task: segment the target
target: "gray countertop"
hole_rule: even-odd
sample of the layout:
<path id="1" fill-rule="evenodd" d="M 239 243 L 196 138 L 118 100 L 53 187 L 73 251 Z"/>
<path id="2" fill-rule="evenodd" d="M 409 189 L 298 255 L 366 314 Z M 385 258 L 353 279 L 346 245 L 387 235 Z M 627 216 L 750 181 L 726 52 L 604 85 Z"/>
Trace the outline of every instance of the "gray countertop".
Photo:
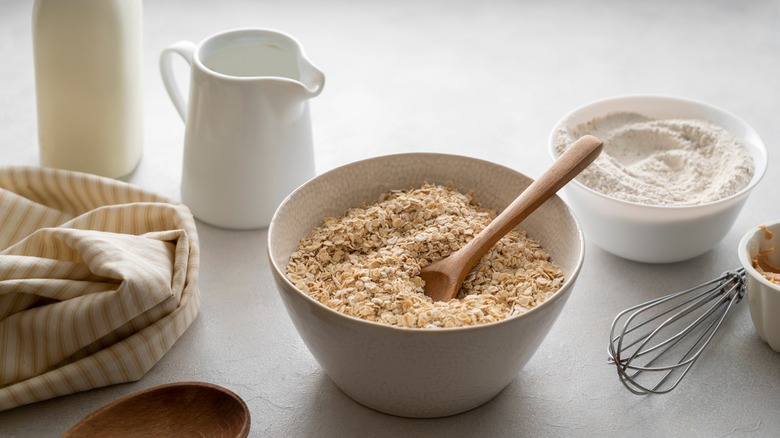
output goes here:
<path id="1" fill-rule="evenodd" d="M 619 94 L 652 93 L 677 95 L 711 103 L 741 116 L 759 132 L 769 149 L 769 171 L 746 204 L 730 233 L 711 251 L 690 261 L 665 265 L 642 264 L 620 259 L 588 243 L 585 263 L 570 300 L 545 342 L 515 380 L 491 402 L 464 414 L 442 419 L 414 420 L 384 415 L 359 405 L 340 392 L 319 367 L 295 331 L 276 291 L 266 259 L 266 231 L 229 231 L 198 223 L 202 255 L 200 276 L 202 304 L 198 318 L 164 358 L 138 382 L 94 390 L 0 412 L 0 436 L 58 436 L 87 413 L 123 395 L 163 383 L 187 380 L 207 381 L 227 387 L 244 397 L 252 413 L 252 436 L 771 436 L 780 431 L 780 357 L 756 336 L 745 302 L 736 307 L 708 350 L 676 391 L 662 396 L 635 396 L 626 391 L 605 359 L 609 326 L 618 310 L 672 291 L 682 289 L 738 266 L 736 245 L 746 230 L 762 222 L 780 218 L 778 150 L 780 128 L 780 1 L 741 1 L 467 1 L 329 2 L 226 0 L 220 2 L 171 0 L 144 3 L 145 144 L 143 160 L 129 182 L 178 200 L 184 127 L 162 86 L 156 61 L 161 49 L 178 40 L 198 41 L 217 31 L 238 27 L 269 27 L 294 35 L 327 77 L 324 93 L 311 102 L 317 172 L 374 155 L 413 151 L 449 152 L 497 161 L 535 178 L 551 161 L 546 146 L 550 128 L 566 111 L 590 101 Z M 0 12 L 0 165 L 38 165 L 38 156 L 30 23 L 32 0 L 2 0 Z"/>

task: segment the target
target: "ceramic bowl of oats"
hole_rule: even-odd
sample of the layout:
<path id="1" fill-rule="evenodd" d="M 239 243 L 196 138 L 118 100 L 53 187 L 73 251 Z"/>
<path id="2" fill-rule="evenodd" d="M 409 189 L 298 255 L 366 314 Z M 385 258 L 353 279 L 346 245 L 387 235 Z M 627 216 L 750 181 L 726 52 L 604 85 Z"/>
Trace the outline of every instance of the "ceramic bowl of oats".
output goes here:
<path id="1" fill-rule="evenodd" d="M 490 401 L 512 381 L 542 342 L 567 301 L 584 259 L 584 239 L 579 224 L 565 203 L 555 195 L 505 237 L 471 270 L 457 298 L 447 302 L 434 302 L 422 293 L 421 267 L 452 254 L 479 232 L 533 180 L 507 167 L 474 158 L 432 153 L 414 153 L 384 156 L 351 163 L 318 176 L 295 191 L 279 206 L 269 227 L 268 248 L 274 278 L 288 314 L 309 350 L 335 384 L 357 402 L 379 411 L 405 417 L 440 417 L 464 412 Z"/>
<path id="2" fill-rule="evenodd" d="M 602 152 L 594 162 L 563 190 L 563 197 L 569 202 L 581 223 L 588 239 L 606 251 L 629 260 L 651 263 L 670 263 L 689 259 L 705 253 L 717 245 L 730 230 L 752 190 L 761 180 L 767 168 L 767 153 L 763 141 L 751 126 L 735 115 L 715 106 L 685 98 L 655 95 L 631 95 L 603 99 L 581 106 L 563 117 L 553 128 L 549 141 L 550 154 L 555 158 L 560 155 L 572 139 L 585 134 L 595 135 L 605 142 Z"/>

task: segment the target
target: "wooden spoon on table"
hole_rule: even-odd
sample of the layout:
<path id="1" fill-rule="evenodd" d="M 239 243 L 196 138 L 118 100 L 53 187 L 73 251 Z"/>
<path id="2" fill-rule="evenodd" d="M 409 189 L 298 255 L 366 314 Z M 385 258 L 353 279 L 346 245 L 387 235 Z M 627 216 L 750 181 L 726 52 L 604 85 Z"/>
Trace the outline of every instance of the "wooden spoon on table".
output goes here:
<path id="1" fill-rule="evenodd" d="M 62 438 L 91 437 L 133 437 L 137 436 L 156 437 L 212 436 L 244 438 L 248 436 L 250 425 L 250 414 L 244 401 L 234 393 L 217 385 L 199 382 L 182 382 L 159 386 L 128 395 L 108 404 L 86 416 L 67 431 Z"/>
<path id="2" fill-rule="evenodd" d="M 525 190 L 499 215 L 485 228 L 464 246 L 446 258 L 422 268 L 420 275 L 425 282 L 424 293 L 436 301 L 448 301 L 456 296 L 467 274 L 491 247 L 554 194 L 589 165 L 601 153 L 603 142 L 592 135 L 585 135 L 579 139 L 563 153 L 543 175 L 536 180 Z"/>

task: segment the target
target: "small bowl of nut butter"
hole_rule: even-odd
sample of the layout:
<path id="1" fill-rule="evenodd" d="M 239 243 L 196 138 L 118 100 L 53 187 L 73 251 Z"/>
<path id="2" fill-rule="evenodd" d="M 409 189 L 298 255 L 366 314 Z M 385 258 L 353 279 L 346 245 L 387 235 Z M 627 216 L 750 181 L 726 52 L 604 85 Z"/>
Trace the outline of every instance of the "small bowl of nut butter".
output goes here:
<path id="1" fill-rule="evenodd" d="M 752 320 L 757 333 L 761 339 L 768 343 L 773 350 L 780 352 L 780 320 L 777 316 L 780 312 L 780 220 L 757 226 L 748 231 L 740 241 L 738 252 L 740 261 L 746 271 L 746 291 Z"/>

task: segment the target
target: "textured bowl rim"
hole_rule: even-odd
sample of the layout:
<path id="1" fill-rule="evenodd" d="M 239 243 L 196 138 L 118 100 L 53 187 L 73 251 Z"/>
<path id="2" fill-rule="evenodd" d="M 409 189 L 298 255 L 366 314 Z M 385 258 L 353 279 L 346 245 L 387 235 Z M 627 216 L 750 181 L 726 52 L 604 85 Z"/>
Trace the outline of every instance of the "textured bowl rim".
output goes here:
<path id="1" fill-rule="evenodd" d="M 657 205 L 634 202 L 612 197 L 591 188 L 582 183 L 575 178 L 571 182 L 582 190 L 607 200 L 623 205 L 654 210 L 687 210 L 691 211 L 727 203 L 742 197 L 747 196 L 764 177 L 768 167 L 768 155 L 765 143 L 752 126 L 736 115 L 720 107 L 698 100 L 671 95 L 659 94 L 627 94 L 598 99 L 581 105 L 568 112 L 555 123 L 548 139 L 548 150 L 554 160 L 557 156 L 555 142 L 556 132 L 572 115 L 589 107 L 611 101 L 621 101 L 635 99 L 643 99 L 664 100 L 672 102 L 680 102 L 697 105 L 723 114 L 733 119 L 743 126 L 760 141 L 752 144 L 762 157 L 763 166 L 755 168 L 753 177 L 747 186 L 732 195 L 706 203 L 686 205 Z"/>
<path id="2" fill-rule="evenodd" d="M 574 223 L 579 243 L 579 256 L 572 272 L 564 281 L 560 288 L 550 297 L 542 303 L 520 314 L 508 317 L 498 321 L 471 326 L 442 328 L 412 328 L 396 326 L 379 322 L 370 321 L 345 314 L 329 307 L 321 303 L 296 287 L 287 277 L 284 272 L 276 263 L 272 256 L 272 239 L 278 213 L 287 202 L 306 186 L 315 181 L 326 176 L 340 171 L 345 167 L 357 165 L 370 161 L 391 159 L 402 156 L 430 156 L 463 158 L 500 167 L 534 181 L 530 177 L 514 169 L 488 160 L 462 155 L 431 152 L 410 152 L 380 155 L 347 163 L 334 168 L 316 176 L 297 188 L 282 201 L 273 215 L 267 234 L 267 251 L 270 264 L 276 278 L 280 279 L 298 295 L 312 304 L 337 318 L 341 318 L 354 323 L 380 329 L 409 333 L 418 336 L 429 336 L 436 333 L 450 333 L 483 330 L 499 325 L 509 323 L 544 308 L 561 299 L 573 286 L 581 270 L 584 261 L 585 251 L 585 237 L 581 226 L 570 206 L 560 196 L 555 195 L 569 214 Z"/>
<path id="3" fill-rule="evenodd" d="M 747 274 L 749 275 L 758 281 L 763 285 L 768 287 L 772 290 L 780 294 L 780 285 L 775 284 L 768 280 L 753 267 L 752 259 L 748 253 L 747 248 L 748 241 L 752 239 L 758 232 L 763 231 L 760 225 L 751 228 L 746 232 L 740 240 L 738 247 L 738 257 Z M 776 220 L 760 224 L 768 228 L 780 225 L 780 220 Z"/>

